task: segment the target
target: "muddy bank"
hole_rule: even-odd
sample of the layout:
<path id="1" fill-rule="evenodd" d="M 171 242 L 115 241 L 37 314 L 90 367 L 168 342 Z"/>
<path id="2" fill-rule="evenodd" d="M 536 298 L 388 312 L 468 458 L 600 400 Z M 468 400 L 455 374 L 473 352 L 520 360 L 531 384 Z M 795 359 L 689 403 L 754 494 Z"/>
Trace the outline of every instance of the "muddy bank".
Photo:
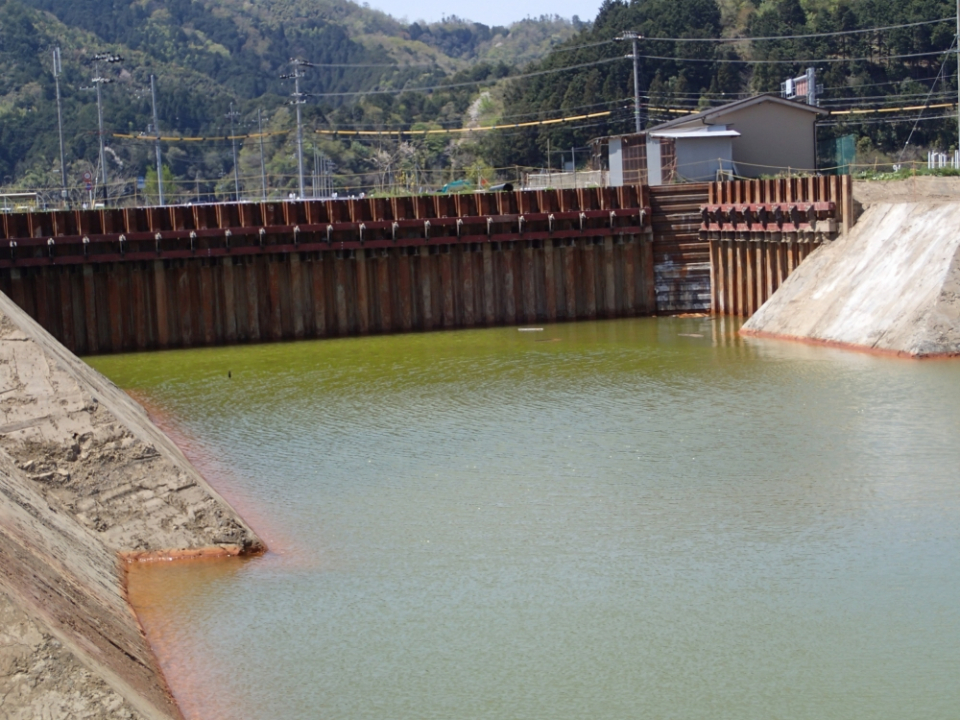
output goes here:
<path id="1" fill-rule="evenodd" d="M 5 296 L 0 295 L 0 716 L 14 718 L 180 718 L 179 713 L 124 592 L 124 563 L 131 560 L 216 554 L 233 555 L 259 552 L 263 544 L 250 528 L 201 477 L 172 442 L 149 421 L 141 406 L 66 350 Z"/>
<path id="2" fill-rule="evenodd" d="M 789 338 L 913 357 L 960 356 L 960 222 L 960 203 L 900 203 L 877 203 L 868 207 L 850 234 L 815 251 L 741 329 L 741 334 Z"/>

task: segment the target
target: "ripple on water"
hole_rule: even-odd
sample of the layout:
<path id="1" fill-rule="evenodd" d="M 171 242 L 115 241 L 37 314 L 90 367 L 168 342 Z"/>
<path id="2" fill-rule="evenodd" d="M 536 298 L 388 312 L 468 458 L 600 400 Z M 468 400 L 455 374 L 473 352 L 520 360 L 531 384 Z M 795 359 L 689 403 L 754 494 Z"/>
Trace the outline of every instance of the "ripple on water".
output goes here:
<path id="1" fill-rule="evenodd" d="M 728 321 L 664 318 L 545 327 L 544 333 L 518 333 L 511 328 L 94 358 L 93 364 L 160 412 L 201 469 L 279 552 L 249 561 L 137 568 L 131 579 L 131 594 L 171 681 L 191 718 L 626 718 L 949 718 L 960 701 L 955 672 L 960 656 L 960 482 L 960 364 L 910 362 L 737 336 Z"/>

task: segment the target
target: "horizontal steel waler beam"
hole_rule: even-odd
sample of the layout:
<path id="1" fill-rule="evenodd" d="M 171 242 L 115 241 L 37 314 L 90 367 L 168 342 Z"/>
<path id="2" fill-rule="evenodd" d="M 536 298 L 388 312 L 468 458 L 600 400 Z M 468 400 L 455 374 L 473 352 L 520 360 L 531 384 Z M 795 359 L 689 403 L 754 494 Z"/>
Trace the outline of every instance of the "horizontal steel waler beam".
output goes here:
<path id="1" fill-rule="evenodd" d="M 821 202 L 784 202 L 762 203 L 735 203 L 709 204 L 702 206 L 702 210 L 710 212 L 722 212 L 726 214 L 733 211 L 740 212 L 747 210 L 751 212 L 759 212 L 762 208 L 772 213 L 778 208 L 787 213 L 795 207 L 802 212 L 808 212 L 811 208 L 818 212 L 835 212 L 837 204 L 829 200 Z"/>
<path id="2" fill-rule="evenodd" d="M 773 232 L 836 232 L 836 204 L 832 202 L 791 202 L 781 203 L 710 204 L 701 206 L 702 232 L 754 232 L 758 233 Z M 821 223 L 827 224 L 821 227 Z"/>
<path id="3" fill-rule="evenodd" d="M 780 224 L 740 223 L 708 223 L 701 226 L 701 239 L 705 233 L 710 235 L 719 234 L 751 235 L 753 237 L 717 238 L 723 240 L 752 241 L 770 241 L 769 236 L 774 233 L 787 235 L 796 234 L 803 237 L 816 234 L 836 234 L 839 230 L 839 222 L 835 219 L 830 218 L 816 222 L 815 226 L 809 223 L 802 223 L 784 222 Z"/>
<path id="4" fill-rule="evenodd" d="M 332 222 L 293 225 L 239 226 L 224 228 L 212 228 L 77 234 L 73 235 L 4 238 L 0 242 L 17 243 L 11 247 L 30 247 L 69 244 L 154 241 L 253 236 L 307 233 L 337 233 L 348 232 L 362 234 L 366 231 L 389 231 L 393 234 L 400 230 L 422 230 L 428 238 L 432 228 L 456 228 L 460 236 L 464 227 L 481 225 L 489 230 L 495 225 L 512 224 L 517 225 L 517 234 L 524 233 L 523 226 L 532 223 L 546 223 L 552 226 L 554 222 L 577 221 L 582 225 L 587 221 L 605 220 L 614 229 L 616 220 L 638 218 L 640 226 L 649 224 L 650 208 L 630 208 L 611 210 L 594 210 L 483 216 Z"/>
<path id="5" fill-rule="evenodd" d="M 409 238 L 337 241 L 317 241 L 276 244 L 227 246 L 206 248 L 151 251 L 130 251 L 76 255 L 30 256 L 19 258 L 0 258 L 0 269 L 11 268 L 120 262 L 231 257 L 345 250 L 451 246 L 486 243 L 511 243 L 539 240 L 573 240 L 579 238 L 601 238 L 613 235 L 639 235 L 648 233 L 650 227 L 635 225 L 610 228 L 586 228 L 582 230 L 535 231 L 521 233 L 495 233 L 490 235 L 440 236 L 429 238 Z M 223 237 L 222 230 L 218 237 Z"/>

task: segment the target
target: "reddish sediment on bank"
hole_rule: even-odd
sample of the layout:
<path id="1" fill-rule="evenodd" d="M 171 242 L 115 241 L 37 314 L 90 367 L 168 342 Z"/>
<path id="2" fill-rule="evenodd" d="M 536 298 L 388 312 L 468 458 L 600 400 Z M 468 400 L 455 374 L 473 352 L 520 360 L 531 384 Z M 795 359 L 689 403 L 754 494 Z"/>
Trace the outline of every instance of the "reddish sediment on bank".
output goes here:
<path id="1" fill-rule="evenodd" d="M 917 360 L 935 360 L 954 359 L 960 357 L 960 352 L 952 352 L 928 354 L 913 354 L 903 351 L 891 350 L 831 340 L 827 340 L 816 338 L 792 336 L 746 329 L 740 329 L 739 334 L 746 337 L 794 342 L 809 345 L 839 349 L 883 357 Z"/>

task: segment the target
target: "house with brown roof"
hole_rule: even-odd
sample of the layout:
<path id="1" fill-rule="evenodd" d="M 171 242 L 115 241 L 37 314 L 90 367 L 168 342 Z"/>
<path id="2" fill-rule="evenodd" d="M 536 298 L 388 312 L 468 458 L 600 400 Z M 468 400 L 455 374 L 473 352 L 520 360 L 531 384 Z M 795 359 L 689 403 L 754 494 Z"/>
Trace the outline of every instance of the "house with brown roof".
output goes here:
<path id="1" fill-rule="evenodd" d="M 738 177 L 752 178 L 798 172 L 811 173 L 817 170 L 816 143 L 816 121 L 828 111 L 804 103 L 764 94 L 678 118 L 649 128 L 643 133 L 608 137 L 609 185 L 641 184 L 656 185 L 683 182 L 699 182 Z"/>

